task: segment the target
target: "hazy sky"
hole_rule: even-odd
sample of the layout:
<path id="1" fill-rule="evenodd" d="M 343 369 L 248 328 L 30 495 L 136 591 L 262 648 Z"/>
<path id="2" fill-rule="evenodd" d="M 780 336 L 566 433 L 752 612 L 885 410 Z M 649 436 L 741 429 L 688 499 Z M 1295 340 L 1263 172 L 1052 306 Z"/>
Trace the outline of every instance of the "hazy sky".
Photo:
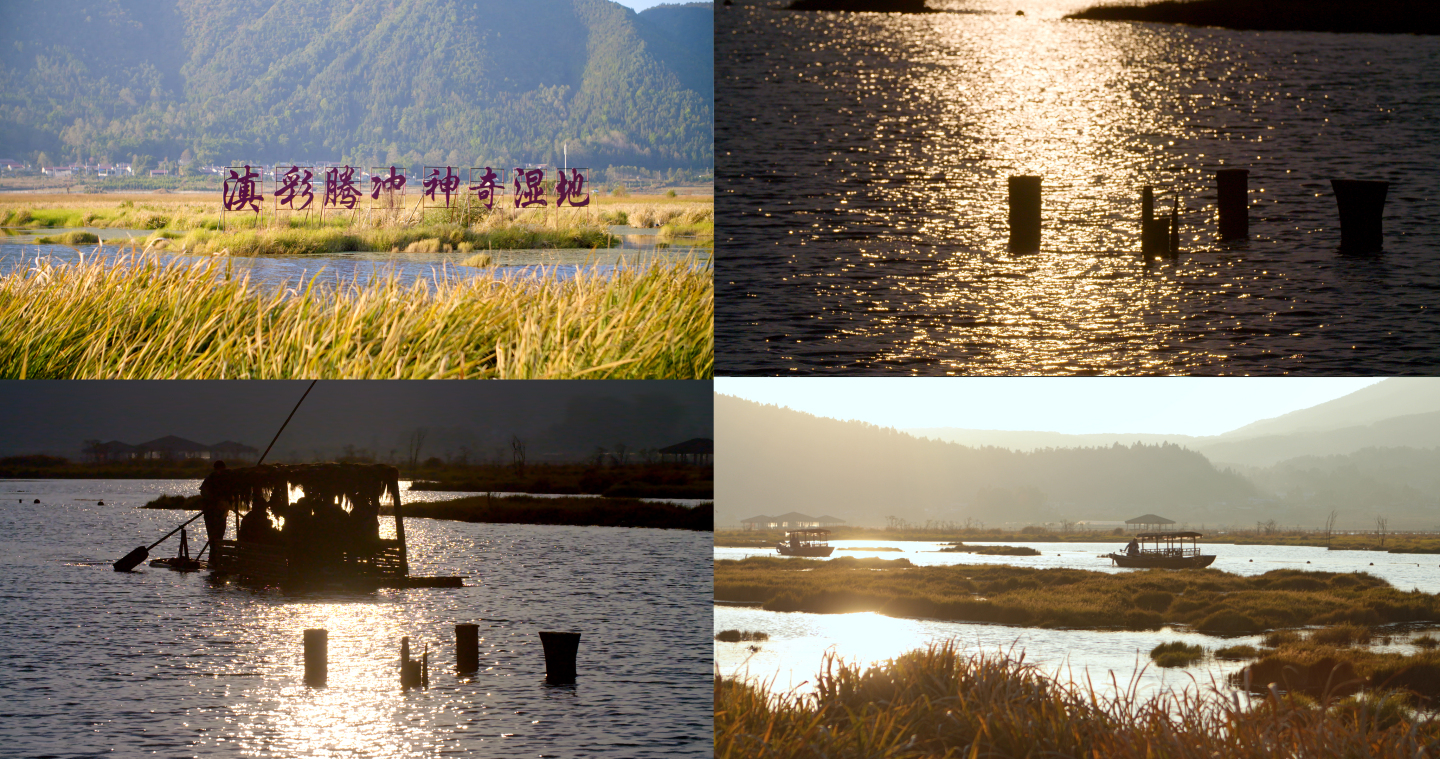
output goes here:
<path id="1" fill-rule="evenodd" d="M 1382 380 L 1374 378 L 1084 378 L 813 378 L 787 377 L 783 378 L 716 378 L 715 392 L 783 406 L 821 416 L 857 420 L 898 428 L 945 427 L 990 430 L 1052 431 L 1073 434 L 1098 433 L 1156 433 L 1212 435 L 1338 398 Z"/>
<path id="2" fill-rule="evenodd" d="M 532 460 L 583 457 L 599 446 L 662 447 L 712 433 L 713 400 L 708 383 L 685 381 L 497 381 L 493 382 L 323 381 L 317 384 L 275 446 L 277 455 L 329 456 L 346 443 L 381 454 L 401 449 L 415 428 L 427 429 L 426 455 L 446 456 L 466 447 L 474 457 L 494 456 L 497 448 L 507 457 L 512 434 L 528 441 Z M 9 381 L 0 388 L 0 455 L 45 452 L 74 455 L 86 439 L 115 440 L 135 444 L 171 434 L 207 444 L 231 439 L 263 450 L 310 383 L 306 381 Z"/>

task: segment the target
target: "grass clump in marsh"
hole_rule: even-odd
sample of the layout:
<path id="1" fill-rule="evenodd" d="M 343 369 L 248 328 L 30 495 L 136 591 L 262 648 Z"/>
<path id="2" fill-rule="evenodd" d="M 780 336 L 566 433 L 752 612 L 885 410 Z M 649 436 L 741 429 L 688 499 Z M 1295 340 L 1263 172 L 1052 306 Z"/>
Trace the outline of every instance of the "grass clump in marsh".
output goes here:
<path id="1" fill-rule="evenodd" d="M 1440 722 L 1392 705 L 1405 699 L 1382 691 L 1359 699 L 1321 702 L 1297 696 L 1274 694 L 1252 703 L 1191 689 L 1106 697 L 1072 682 L 1058 680 L 1032 665 L 1002 654 L 965 655 L 948 643 L 911 652 L 879 665 L 863 667 L 826 656 L 812 694 L 774 694 L 752 684 L 718 676 L 714 678 L 714 754 L 717 759 L 800 757 L 927 759 L 942 757 L 1105 757 L 1109 759 L 1211 759 L 1218 757 L 1240 759 L 1425 756 L 1440 737 Z"/>
<path id="2" fill-rule="evenodd" d="M 715 640 L 723 642 L 761 642 L 768 641 L 769 637 L 767 633 L 754 631 L 726 630 L 719 633 L 714 636 Z"/>
<path id="3" fill-rule="evenodd" d="M 40 244 L 58 244 L 69 245 L 98 244 L 100 240 L 95 234 L 82 231 L 70 231 L 57 236 L 44 236 L 37 238 L 36 242 Z"/>
<path id="4" fill-rule="evenodd" d="M 1252 646 L 1243 644 L 1234 646 L 1225 647 L 1215 650 L 1214 654 L 1217 659 L 1230 660 L 1242 660 L 1255 659 L 1262 655 L 1262 651 Z"/>
<path id="5" fill-rule="evenodd" d="M 970 553 L 981 555 L 1028 556 L 1037 556 L 1042 554 L 1035 548 L 1000 545 L 975 546 L 957 542 L 939 549 L 939 552 L 964 553 Z"/>
<path id="6" fill-rule="evenodd" d="M 499 378 L 511 377 L 632 378 L 708 378 L 714 374 L 713 281 L 710 270 L 678 261 L 604 273 L 587 269 L 565 280 L 493 275 L 418 281 L 406 286 L 395 275 L 362 282 L 323 284 L 321 272 L 290 290 L 257 286 L 245 275 L 235 275 L 220 258 L 182 264 L 139 255 L 112 262 L 94 260 L 62 265 L 43 260 L 0 277 L 0 333 L 16 337 L 0 344 L 0 376 L 40 378 Z"/>
<path id="7" fill-rule="evenodd" d="M 1204 651 L 1200 645 L 1187 645 L 1179 640 L 1160 644 L 1151 650 L 1150 656 L 1157 666 L 1167 668 L 1188 666 L 1203 657 Z"/>
<path id="8" fill-rule="evenodd" d="M 1365 690 L 1404 690 L 1431 704 L 1440 698 L 1440 651 L 1426 649 L 1410 654 L 1352 646 L 1336 646 L 1307 639 L 1261 652 L 1256 662 L 1229 676 L 1230 684 L 1257 692 L 1267 690 L 1272 682 L 1282 689 L 1315 697 L 1350 695 Z"/>
<path id="9" fill-rule="evenodd" d="M 1428 593 L 1399 591 L 1381 579 L 1368 575 L 1276 569 L 1258 576 L 1241 576 L 1217 570 L 1150 570 L 1117 574 L 1062 568 L 1043 569 L 1002 565 L 912 566 L 900 559 L 854 571 L 844 558 L 825 562 L 752 556 L 742 560 L 720 560 L 715 562 L 714 589 L 716 600 L 761 604 L 774 611 L 840 612 L 871 611 L 897 617 L 1002 623 L 1036 627 L 1158 629 L 1165 623 L 1180 623 L 1207 634 L 1253 634 L 1269 629 L 1350 622 L 1367 625 L 1407 621 L 1440 621 L 1440 600 Z"/>

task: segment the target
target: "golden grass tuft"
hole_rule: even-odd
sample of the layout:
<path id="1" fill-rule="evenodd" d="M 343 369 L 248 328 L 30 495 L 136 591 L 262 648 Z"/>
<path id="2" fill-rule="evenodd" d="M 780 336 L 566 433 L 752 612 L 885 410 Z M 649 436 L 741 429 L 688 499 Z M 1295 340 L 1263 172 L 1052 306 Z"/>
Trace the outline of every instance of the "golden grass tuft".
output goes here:
<path id="1" fill-rule="evenodd" d="M 1141 696 L 1134 684 L 1112 697 L 1102 697 L 1083 685 L 1056 680 L 1020 659 L 1000 654 L 962 655 L 952 642 L 914 651 L 875 667 L 859 668 L 826 656 L 812 695 L 775 695 L 756 685 L 718 676 L 714 677 L 714 726 L 716 759 L 766 759 L 770 757 L 825 757 L 833 759 L 907 759 L 1004 757 L 1103 757 L 1107 759 L 1212 759 L 1217 756 L 1238 759 L 1428 756 L 1440 735 L 1440 723 L 1408 710 L 1406 697 L 1381 690 L 1348 700 L 1316 699 L 1270 691 L 1251 705 L 1229 695 L 1192 689 Z"/>
<path id="2" fill-rule="evenodd" d="M 319 273 L 288 291 L 259 286 L 226 266 L 226 259 L 205 259 L 192 264 L 166 263 L 141 254 L 114 261 L 84 260 L 76 264 L 55 264 L 43 259 L 0 278 L 0 333 L 16 337 L 0 345 L 0 377 L 50 378 L 710 378 L 713 374 L 713 279 L 710 269 L 685 262 L 664 262 L 606 273 L 587 268 L 568 280 L 495 275 L 402 284 L 394 275 L 361 283 L 324 284 Z"/>

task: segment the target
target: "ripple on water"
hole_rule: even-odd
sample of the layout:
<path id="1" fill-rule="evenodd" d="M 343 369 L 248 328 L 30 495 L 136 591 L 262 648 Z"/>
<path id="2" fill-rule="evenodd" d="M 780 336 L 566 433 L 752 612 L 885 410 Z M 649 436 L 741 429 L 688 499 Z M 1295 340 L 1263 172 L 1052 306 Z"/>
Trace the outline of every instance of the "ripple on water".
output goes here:
<path id="1" fill-rule="evenodd" d="M 413 519 L 406 526 L 414 575 L 467 574 L 470 587 L 460 590 L 384 590 L 376 593 L 283 595 L 150 568 L 128 575 L 116 574 L 108 565 L 145 537 L 173 528 L 178 512 L 134 510 L 159 492 L 191 492 L 194 485 L 147 481 L 0 482 L 0 657 L 6 661 L 6 719 L 0 722 L 0 741 L 20 755 L 91 756 L 102 753 L 204 756 L 599 756 L 632 757 L 708 756 L 712 753 L 710 610 L 710 535 L 664 530 L 480 525 Z M 583 631 L 576 686 L 546 687 L 537 630 L 570 629 Z M 329 629 L 329 685 L 321 690 L 302 686 L 301 631 L 312 626 Z M 431 688 L 405 693 L 398 688 L 398 640 L 403 634 L 432 652 Z M 477 622 L 481 635 L 480 671 L 471 677 L 454 674 L 453 623 Z"/>
<path id="2" fill-rule="evenodd" d="M 796 13 L 742 3 L 717 14 L 718 176 L 717 338 L 720 373 L 844 372 L 891 373 L 1418 373 L 1440 367 L 1440 267 L 1435 266 L 1440 240 L 1440 142 L 1429 137 L 1428 124 L 1440 117 L 1440 40 L 1432 37 L 1240 32 L 1143 24 L 1062 21 L 1071 0 L 1037 0 L 1024 18 L 1000 0 L 948 4 L 971 12 L 918 15 Z M 1330 177 L 1383 179 L 1393 183 L 1385 210 L 1386 251 L 1381 255 L 1342 256 Z M 1040 254 L 1006 253 L 1005 177 L 1035 173 L 1044 177 L 1044 243 Z M 1252 236 L 1248 244 L 1215 244 L 1213 170 L 1223 167 L 1250 168 Z M 1184 234 L 1179 258 L 1147 264 L 1138 257 L 1139 187 L 1154 184 L 1162 211 L 1180 199 Z"/>

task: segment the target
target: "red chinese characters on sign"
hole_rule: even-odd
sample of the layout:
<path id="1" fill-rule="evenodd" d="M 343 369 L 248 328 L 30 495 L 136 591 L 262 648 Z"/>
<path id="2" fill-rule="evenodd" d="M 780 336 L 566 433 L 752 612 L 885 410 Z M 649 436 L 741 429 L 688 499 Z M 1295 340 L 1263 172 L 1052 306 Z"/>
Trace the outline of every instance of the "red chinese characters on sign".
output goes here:
<path id="1" fill-rule="evenodd" d="M 303 210 L 311 205 L 313 198 L 313 173 L 309 168 L 303 169 L 294 165 L 283 175 L 276 178 L 277 189 L 274 194 L 277 200 L 277 206 L 287 206 L 292 210 Z M 297 197 L 305 200 L 298 208 L 294 203 Z"/>
<path id="2" fill-rule="evenodd" d="M 534 206 L 548 206 L 543 185 L 544 177 L 544 169 L 526 169 L 516 168 L 514 182 L 514 208 L 526 208 Z"/>
<path id="3" fill-rule="evenodd" d="M 590 202 L 589 192 L 584 192 L 585 177 L 581 169 L 563 169 L 558 171 L 556 186 L 557 199 L 556 208 L 568 204 L 572 207 L 587 207 Z"/>
<path id="4" fill-rule="evenodd" d="M 325 190 L 322 200 L 322 208 L 329 207 L 343 207 L 351 210 L 355 209 L 361 193 L 356 184 L 356 180 L 354 176 L 355 168 L 347 165 L 342 168 L 332 168 L 326 171 Z"/>
<path id="5" fill-rule="evenodd" d="M 244 165 L 243 174 L 232 167 L 222 188 L 223 208 L 227 211 L 248 210 L 259 214 L 263 200 L 262 193 L 255 180 L 261 177 L 260 172 L 252 171 L 250 165 Z"/>
<path id="6" fill-rule="evenodd" d="M 498 181 L 499 175 L 490 167 L 484 167 L 484 171 L 476 184 L 474 178 L 476 169 L 471 168 L 472 183 L 469 187 L 470 191 L 476 192 L 478 201 L 482 203 L 487 209 L 493 209 L 493 204 L 498 192 L 503 189 L 503 185 Z"/>
<path id="7" fill-rule="evenodd" d="M 457 192 L 460 182 L 460 176 L 453 173 L 452 167 L 445 166 L 445 176 L 440 176 L 440 167 L 426 167 L 432 169 L 423 182 L 423 195 L 433 201 L 437 192 L 443 194 L 446 208 L 451 205 L 451 195 Z"/>
<path id="8" fill-rule="evenodd" d="M 378 200 L 382 190 L 387 191 L 397 191 L 402 189 L 406 183 L 407 179 L 403 174 L 398 174 L 395 166 L 389 166 L 389 176 L 385 177 L 377 176 L 371 176 L 372 188 L 371 196 L 373 200 Z"/>

